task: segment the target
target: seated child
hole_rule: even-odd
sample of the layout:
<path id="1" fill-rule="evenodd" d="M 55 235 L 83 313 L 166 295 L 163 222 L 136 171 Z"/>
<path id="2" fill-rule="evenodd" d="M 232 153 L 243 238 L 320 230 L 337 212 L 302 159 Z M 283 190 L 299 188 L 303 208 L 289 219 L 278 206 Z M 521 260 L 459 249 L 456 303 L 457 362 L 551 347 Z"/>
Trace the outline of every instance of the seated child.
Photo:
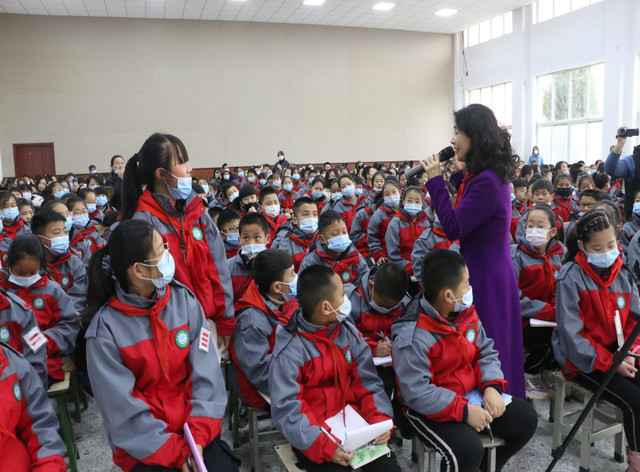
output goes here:
<path id="1" fill-rule="evenodd" d="M 565 221 L 569 221 L 572 214 L 578 212 L 579 210 L 577 203 L 572 195 L 573 191 L 571 180 L 569 176 L 565 174 L 560 174 L 556 176 L 554 184 L 554 192 L 555 194 L 553 200 L 550 204 L 551 207 L 558 217 Z"/>
<path id="2" fill-rule="evenodd" d="M 11 192 L 0 192 L 0 209 L 2 213 L 2 234 L 12 241 L 17 235 L 28 234 L 31 232 L 29 226 L 21 219 L 16 197 Z"/>
<path id="3" fill-rule="evenodd" d="M 34 206 L 31 200 L 19 199 L 18 201 L 19 217 L 25 224 L 30 225 L 33 216 L 35 212 Z"/>
<path id="4" fill-rule="evenodd" d="M 225 252 L 227 259 L 232 258 L 237 254 L 239 248 L 240 240 L 239 225 L 241 217 L 239 213 L 232 209 L 227 209 L 221 213 L 218 219 L 217 226 L 223 241 Z"/>
<path id="5" fill-rule="evenodd" d="M 431 226 L 424 230 L 415 243 L 411 255 L 413 273 L 419 284 L 421 284 L 421 273 L 422 261 L 427 253 L 435 249 L 449 249 L 453 251 L 459 252 L 460 248 L 459 241 L 449 241 L 436 215 L 436 217 Z"/>
<path id="6" fill-rule="evenodd" d="M 510 230 L 513 236 L 515 236 L 515 231 L 522 216 L 531 206 L 527 201 L 527 190 L 528 184 L 526 180 L 522 179 L 516 179 L 512 181 L 513 188 L 512 203 L 512 217 Z"/>
<path id="7" fill-rule="evenodd" d="M 554 207 L 552 206 L 553 194 L 553 186 L 548 180 L 540 179 L 534 182 L 530 187 L 532 198 L 532 205 L 545 204 Z M 521 240 L 525 237 L 527 214 L 529 210 L 526 211 L 520 219 L 518 223 L 514 239 L 516 242 Z M 564 220 L 557 215 L 556 224 L 558 231 L 558 237 L 560 240 L 564 240 L 564 235 L 563 226 Z M 554 208 L 554 212 L 558 215 L 558 213 Z"/>
<path id="8" fill-rule="evenodd" d="M 280 249 L 269 249 L 258 254 L 252 263 L 253 281 L 249 285 L 244 295 L 236 305 L 236 326 L 230 351 L 234 363 L 237 367 L 237 379 L 241 397 L 247 406 L 255 408 L 265 408 L 268 404 L 258 392 L 269 394 L 269 366 L 271 361 L 275 330 L 279 324 L 286 324 L 291 316 L 299 307 L 296 297 L 297 276 L 294 269 L 293 260 L 290 254 Z"/>
<path id="9" fill-rule="evenodd" d="M 260 192 L 259 199 L 260 211 L 265 217 L 270 226 L 269 234 L 270 238 L 270 242 L 267 248 L 270 248 L 272 243 L 275 241 L 276 234 L 280 228 L 288 223 L 287 217 L 281 213 L 281 209 L 279 200 L 278 193 L 273 187 L 265 187 Z"/>
<path id="10" fill-rule="evenodd" d="M 107 243 L 98 232 L 94 224 L 89 221 L 89 213 L 86 205 L 82 199 L 78 197 L 70 197 L 67 201 L 67 206 L 71 216 L 73 226 L 69 232 L 70 246 L 83 255 L 88 251 L 91 256 L 98 248 L 103 246 Z"/>
<path id="11" fill-rule="evenodd" d="M 408 419 L 421 439 L 442 453 L 441 470 L 455 470 L 461 472 L 477 472 L 486 458 L 479 435 L 490 423 L 493 434 L 505 440 L 505 445 L 496 449 L 497 470 L 502 470 L 506 462 L 530 440 L 536 430 L 537 416 L 534 408 L 525 401 L 514 396 L 507 406 L 501 394 L 506 386 L 497 353 L 493 348 L 493 340 L 487 337 L 473 305 L 472 289 L 469 283 L 469 273 L 464 258 L 454 251 L 439 249 L 427 254 L 423 260 L 422 275 L 423 295 L 414 299 L 406 308 L 402 317 L 392 328 L 393 340 L 392 352 L 400 399 Z M 477 388 L 482 396 L 485 407 L 471 403 L 464 396 Z"/>
<path id="12" fill-rule="evenodd" d="M 345 223 L 340 214 L 332 210 L 328 210 L 320 216 L 318 226 L 319 233 L 315 245 L 304 258 L 300 266 L 300 271 L 311 265 L 319 264 L 331 267 L 340 277 L 344 284 L 349 283 L 358 285 L 360 280 L 366 273 L 368 269 L 366 263 L 349 238 Z"/>
<path id="13" fill-rule="evenodd" d="M 308 197 L 316 202 L 318 208 L 318 212 L 322 211 L 327 203 L 327 199 L 324 190 L 324 179 L 317 177 L 311 181 L 309 186 L 304 196 Z"/>
<path id="14" fill-rule="evenodd" d="M 96 197 L 96 208 L 99 213 L 103 218 L 107 213 L 118 210 L 110 204 L 109 189 L 101 186 L 94 189 Z"/>
<path id="15" fill-rule="evenodd" d="M 57 417 L 47 396 L 46 388 L 42 384 L 31 365 L 9 346 L 0 343 L 0 391 L 3 392 L 2 399 L 3 408 L 0 432 L 0 461 L 3 470 L 14 472 L 44 471 L 51 472 L 65 472 L 67 468 L 64 457 L 66 449 L 58 433 L 59 425 Z"/>
<path id="16" fill-rule="evenodd" d="M 231 276 L 233 288 L 234 300 L 234 307 L 241 298 L 242 298 L 253 278 L 251 264 L 256 255 L 266 249 L 270 239 L 268 232 L 270 227 L 263 214 L 252 212 L 243 216 L 239 223 L 240 244 L 240 248 L 237 254 L 233 257 L 227 260 L 227 266 Z"/>
<path id="17" fill-rule="evenodd" d="M 567 262 L 562 268 L 558 277 L 556 295 L 556 313 L 558 328 L 554 331 L 552 340 L 555 357 L 565 377 L 592 391 L 597 390 L 606 374 L 611 368 L 614 354 L 623 339 L 628 338 L 640 315 L 640 303 L 635 277 L 623 262 L 618 246 L 615 229 L 607 214 L 600 209 L 585 213 L 576 226 L 577 244 L 568 248 Z M 640 471 L 640 421 L 635 420 L 640 413 L 640 379 L 635 358 L 629 356 L 617 367 L 616 372 L 601 397 L 622 410 L 625 435 L 628 443 L 629 471 Z M 638 353 L 640 344 L 636 339 L 631 349 Z M 620 333 L 616 328 L 616 318 L 619 318 Z"/>
<path id="18" fill-rule="evenodd" d="M 317 238 L 318 230 L 318 209 L 315 201 L 305 196 L 300 198 L 294 203 L 293 210 L 293 215 L 290 224 L 279 231 L 277 239 L 274 243 L 273 248 L 282 249 L 292 255 L 295 270 L 299 269 L 303 259 L 308 253 L 310 248 Z"/>
<path id="19" fill-rule="evenodd" d="M 286 326 L 278 326 L 269 373 L 272 421 L 293 447 L 302 467 L 309 472 L 324 471 L 349 471 L 348 462 L 354 454 L 348 454 L 339 449 L 332 438 L 322 432 L 321 428 L 331 432 L 325 420 L 332 417 L 350 405 L 370 424 L 392 419 L 392 408 L 374 368 L 370 349 L 353 325 L 346 321 L 351 310 L 340 279 L 329 267 L 312 265 L 300 273 L 297 286 L 300 308 Z M 383 456 L 363 467 L 364 472 L 400 472 L 392 452 L 390 457 Z M 373 444 L 386 444 L 390 437 L 390 431 L 375 439 Z"/>
<path id="20" fill-rule="evenodd" d="M 380 265 L 387 261 L 387 251 L 385 237 L 386 230 L 391 219 L 395 216 L 400 204 L 400 189 L 397 183 L 393 180 L 389 180 L 384 183 L 382 194 L 385 202 L 379 206 L 372 216 L 367 229 L 367 239 L 370 253 L 373 258 L 376 265 Z"/>
<path id="21" fill-rule="evenodd" d="M 368 205 L 363 207 L 355 214 L 350 233 L 350 238 L 354 245 L 365 259 L 371 257 L 371 255 L 368 244 L 367 231 L 371 217 L 376 210 L 383 202 L 383 198 L 381 194 L 377 194 L 369 198 L 373 201 Z"/>

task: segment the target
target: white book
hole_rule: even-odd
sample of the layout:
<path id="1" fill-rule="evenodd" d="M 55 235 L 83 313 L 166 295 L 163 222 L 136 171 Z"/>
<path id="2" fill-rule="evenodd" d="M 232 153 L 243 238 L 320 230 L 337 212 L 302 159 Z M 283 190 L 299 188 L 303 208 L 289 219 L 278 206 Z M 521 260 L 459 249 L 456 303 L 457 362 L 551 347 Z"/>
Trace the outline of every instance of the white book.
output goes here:
<path id="1" fill-rule="evenodd" d="M 331 434 L 339 439 L 344 449 L 349 452 L 352 452 L 364 445 L 369 443 L 375 439 L 393 428 L 393 420 L 388 420 L 370 425 L 352 406 L 348 405 L 344 409 L 334 416 L 324 421 L 331 429 Z"/>
<path id="2" fill-rule="evenodd" d="M 375 356 L 373 357 L 374 365 L 377 366 L 384 366 L 382 367 L 391 366 L 392 364 L 392 358 L 390 354 L 389 356 L 379 357 Z"/>
<path id="3" fill-rule="evenodd" d="M 557 327 L 557 323 L 548 321 L 540 320 L 533 318 L 532 318 L 528 321 L 530 321 L 530 326 L 533 327 L 553 327 L 553 328 Z"/>

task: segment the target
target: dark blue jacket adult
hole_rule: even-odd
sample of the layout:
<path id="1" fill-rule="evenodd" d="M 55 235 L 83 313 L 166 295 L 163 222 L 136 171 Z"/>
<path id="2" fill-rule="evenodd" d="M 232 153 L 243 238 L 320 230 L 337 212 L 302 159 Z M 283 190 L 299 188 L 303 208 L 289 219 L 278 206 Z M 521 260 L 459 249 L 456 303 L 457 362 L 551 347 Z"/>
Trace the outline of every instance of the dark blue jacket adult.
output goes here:
<path id="1" fill-rule="evenodd" d="M 620 178 L 625 178 L 625 199 L 624 212 L 625 220 L 631 221 L 632 215 L 632 208 L 636 191 L 640 189 L 640 145 L 635 147 L 632 155 L 629 155 L 621 159 L 621 154 L 611 151 L 605 162 L 605 172 L 610 175 L 613 179 Z"/>

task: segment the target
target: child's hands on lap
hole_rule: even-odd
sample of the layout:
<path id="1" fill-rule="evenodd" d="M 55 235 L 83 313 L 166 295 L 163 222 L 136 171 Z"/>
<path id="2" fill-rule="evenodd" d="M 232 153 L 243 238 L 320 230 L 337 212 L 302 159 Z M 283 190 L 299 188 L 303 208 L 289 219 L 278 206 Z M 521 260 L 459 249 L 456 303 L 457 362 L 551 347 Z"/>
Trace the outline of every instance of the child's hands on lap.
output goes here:
<path id="1" fill-rule="evenodd" d="M 493 418 L 497 418 L 504 414 L 506 407 L 503 399 L 500 393 L 494 388 L 489 387 L 485 389 L 483 397 L 484 404 L 486 409 Z"/>
<path id="2" fill-rule="evenodd" d="M 481 406 L 472 404 L 467 404 L 468 412 L 467 418 L 467 422 L 475 431 L 479 433 L 485 429 L 487 425 L 493 421 L 493 417 L 484 409 Z"/>
<path id="3" fill-rule="evenodd" d="M 379 342 L 376 346 L 375 352 L 375 356 L 378 357 L 383 357 L 387 356 L 391 354 L 392 344 L 388 342 Z"/>
<path id="4" fill-rule="evenodd" d="M 353 458 L 354 454 L 353 452 L 349 454 L 343 451 L 339 448 L 336 448 L 335 452 L 331 460 L 331 462 L 344 466 L 349 466 L 349 465 L 348 461 Z"/>

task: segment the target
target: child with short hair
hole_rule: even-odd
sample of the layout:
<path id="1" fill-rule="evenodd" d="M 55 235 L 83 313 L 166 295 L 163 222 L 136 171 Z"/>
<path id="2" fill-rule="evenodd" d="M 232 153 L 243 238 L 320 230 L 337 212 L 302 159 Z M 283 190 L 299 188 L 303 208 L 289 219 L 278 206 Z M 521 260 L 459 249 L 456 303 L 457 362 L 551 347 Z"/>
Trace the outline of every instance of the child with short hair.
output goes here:
<path id="1" fill-rule="evenodd" d="M 293 215 L 291 221 L 288 226 L 283 227 L 278 233 L 277 238 L 272 247 L 284 250 L 292 255 L 295 270 L 298 271 L 302 262 L 317 239 L 318 231 L 318 208 L 315 201 L 305 196 L 296 200 L 293 207 Z"/>
<path id="2" fill-rule="evenodd" d="M 354 177 L 348 173 L 339 175 L 338 180 L 338 185 L 342 196 L 340 200 L 336 201 L 332 209 L 342 215 L 348 232 L 351 230 L 353 220 L 357 211 L 364 206 L 366 198 L 362 193 L 359 197 L 356 193 L 356 183 Z M 326 206 L 324 211 L 327 211 Z"/>
<path id="3" fill-rule="evenodd" d="M 109 191 L 105 186 L 101 186 L 94 189 L 96 197 L 96 210 L 104 217 L 107 213 L 118 210 L 110 204 Z"/>
<path id="4" fill-rule="evenodd" d="M 31 200 L 19 199 L 18 201 L 19 217 L 26 225 L 30 225 L 34 214 L 35 214 L 35 209 Z"/>
<path id="5" fill-rule="evenodd" d="M 553 200 L 550 204 L 551 207 L 558 217 L 559 217 L 564 221 L 569 221 L 572 214 L 577 213 L 579 209 L 575 200 L 572 195 L 573 191 L 572 183 L 570 177 L 563 174 L 556 176 L 554 184 L 554 192 L 555 194 Z"/>
<path id="6" fill-rule="evenodd" d="M 257 254 L 267 249 L 267 246 L 270 241 L 269 230 L 269 225 L 264 216 L 259 213 L 252 212 L 247 214 L 242 217 L 239 223 L 239 241 L 240 247 L 238 253 L 233 257 L 227 260 L 227 266 L 230 274 L 233 287 L 234 307 L 235 307 L 246 291 L 253 278 L 252 269 L 252 264 L 253 260 Z"/>
<path id="7" fill-rule="evenodd" d="M 558 215 L 558 213 L 552 204 L 554 196 L 554 192 L 553 185 L 548 181 L 540 178 L 530 185 L 531 201 L 531 206 L 542 204 L 549 205 L 554 211 Z M 525 237 L 526 227 L 526 222 L 529 210 L 522 215 L 519 221 L 517 227 L 514 240 L 519 241 Z M 557 216 L 558 237 L 562 240 L 564 239 L 564 235 L 563 226 L 564 220 L 559 216 Z"/>
<path id="8" fill-rule="evenodd" d="M 256 189 L 252 186 L 247 184 L 242 186 L 239 191 L 238 196 L 232 203 L 232 208 L 239 212 L 241 216 L 243 216 L 248 213 L 257 212 L 259 208 L 258 202 L 258 198 Z"/>
<path id="9" fill-rule="evenodd" d="M 536 411 L 525 401 L 514 396 L 507 406 L 501 394 L 506 386 L 497 352 L 493 347 L 493 340 L 487 337 L 474 306 L 472 289 L 469 283 L 469 272 L 463 257 L 454 251 L 436 249 L 425 256 L 421 273 L 424 292 L 407 306 L 401 319 L 392 326 L 393 341 L 392 356 L 398 384 L 399 396 L 407 417 L 422 440 L 440 451 L 443 458 L 441 468 L 463 472 L 476 472 L 487 459 L 479 435 L 490 423 L 493 434 L 505 440 L 505 444 L 496 451 L 496 470 L 501 470 L 507 461 L 523 447 L 534 434 L 537 424 Z M 464 396 L 477 389 L 485 405 L 473 404 Z"/>
<path id="10" fill-rule="evenodd" d="M 224 243 L 225 252 L 227 259 L 234 257 L 237 253 L 239 248 L 240 235 L 239 230 L 239 225 L 241 218 L 240 214 L 236 211 L 232 209 L 227 209 L 220 214 L 217 225 Z"/>
<path id="11" fill-rule="evenodd" d="M 390 221 L 395 215 L 400 205 L 400 189 L 397 183 L 392 180 L 388 180 L 383 184 L 382 191 L 384 202 L 374 213 L 371 218 L 367 231 L 367 240 L 370 252 L 376 265 L 380 265 L 387 261 L 388 257 L 385 238 L 385 234 Z M 374 177 L 374 186 L 375 184 L 375 175 Z"/>
<path id="12" fill-rule="evenodd" d="M 69 232 L 70 246 L 83 257 L 88 251 L 89 257 L 99 248 L 104 246 L 106 242 L 98 232 L 89 218 L 89 212 L 87 206 L 81 198 L 72 195 L 66 202 L 67 207 L 71 215 L 72 223 L 72 227 Z"/>
<path id="13" fill-rule="evenodd" d="M 340 279 L 329 267 L 312 265 L 300 273 L 297 285 L 300 308 L 286 326 L 278 326 L 269 373 L 272 421 L 291 444 L 302 468 L 310 472 L 327 471 L 348 471 L 348 461 L 354 456 L 339 449 L 335 439 L 321 430 L 332 432 L 326 421 L 350 405 L 370 424 L 392 419 L 392 408 L 374 368 L 370 349 L 354 326 L 346 320 L 351 310 Z M 400 472 L 395 456 L 391 452 L 362 467 L 365 472 Z M 374 440 L 374 444 L 386 444 L 390 437 L 390 430 Z"/>
<path id="14" fill-rule="evenodd" d="M 411 255 L 416 241 L 420 236 L 431 224 L 431 222 L 423 207 L 423 193 L 418 187 L 410 186 L 406 190 L 402 196 L 402 205 L 396 213 L 389 223 L 385 236 L 388 258 L 388 262 L 402 266 L 409 276 L 414 276 Z"/>
<path id="15" fill-rule="evenodd" d="M 236 305 L 236 328 L 230 351 L 236 370 L 238 385 L 243 402 L 250 408 L 268 408 L 268 404 L 260 394 L 269 394 L 269 366 L 271 362 L 276 327 L 281 324 L 287 324 L 291 316 L 299 307 L 296 297 L 297 291 L 297 279 L 291 255 L 284 250 L 276 249 L 267 249 L 256 256 L 252 264 L 253 280 L 242 297 Z"/>
<path id="16" fill-rule="evenodd" d="M 383 202 L 383 198 L 382 194 L 376 194 L 369 197 L 373 201 L 368 205 L 363 207 L 355 214 L 350 233 L 350 238 L 362 256 L 366 259 L 370 258 L 371 256 L 368 243 L 367 232 L 370 220 L 373 214 L 382 203 Z"/>
<path id="17" fill-rule="evenodd" d="M 331 209 L 320 215 L 318 226 L 319 233 L 315 245 L 304 258 L 300 266 L 300 271 L 311 265 L 323 265 L 331 267 L 340 277 L 344 284 L 351 283 L 358 286 L 360 280 L 366 273 L 368 269 L 366 263 L 349 238 L 346 225 L 341 215 Z"/>
<path id="18" fill-rule="evenodd" d="M 521 217 L 531 206 L 527 201 L 527 191 L 528 183 L 523 179 L 516 179 L 512 181 L 513 188 L 512 203 L 512 218 L 510 230 L 513 236 L 515 236 L 515 232 Z"/>
<path id="19" fill-rule="evenodd" d="M 623 262 L 618 246 L 615 228 L 604 211 L 595 209 L 585 214 L 576 225 L 577 245 L 569 247 L 568 260 L 559 273 L 556 295 L 556 315 L 558 328 L 554 331 L 552 340 L 555 356 L 565 377 L 592 391 L 597 390 L 612 365 L 614 353 L 620 345 L 619 336 L 626 340 L 630 335 L 640 315 L 640 301 L 638 295 L 637 282 L 632 273 Z M 628 356 L 617 368 L 615 373 L 601 397 L 622 410 L 625 435 L 628 443 L 629 471 L 640 471 L 640 378 L 637 374 L 636 359 Z M 638 353 L 640 344 L 637 339 L 631 349 Z M 615 325 L 622 327 L 620 333 Z"/>
<path id="20" fill-rule="evenodd" d="M 13 194 L 6 192 L 0 192 L 0 209 L 2 213 L 2 234 L 11 240 L 15 239 L 18 235 L 29 234 L 31 231 L 29 227 L 20 217 L 20 211 L 17 204 L 17 200 Z"/>
<path id="21" fill-rule="evenodd" d="M 282 188 L 279 192 L 279 196 L 280 202 L 282 208 L 285 213 L 291 213 L 292 211 L 294 202 L 297 197 L 297 192 L 295 191 L 292 177 L 286 174 L 282 179 Z"/>
<path id="22" fill-rule="evenodd" d="M 327 199 L 324 190 L 324 179 L 319 177 L 315 177 L 310 183 L 306 192 L 305 195 L 315 201 L 318 208 L 318 212 L 322 212 L 327 203 Z"/>
<path id="23" fill-rule="evenodd" d="M 278 192 L 272 187 L 265 187 L 260 192 L 259 198 L 260 212 L 265 216 L 267 221 L 271 227 L 269 231 L 270 241 L 268 247 L 269 249 L 275 240 L 276 234 L 281 228 L 288 223 L 287 217 L 281 213 L 281 209 Z"/>

